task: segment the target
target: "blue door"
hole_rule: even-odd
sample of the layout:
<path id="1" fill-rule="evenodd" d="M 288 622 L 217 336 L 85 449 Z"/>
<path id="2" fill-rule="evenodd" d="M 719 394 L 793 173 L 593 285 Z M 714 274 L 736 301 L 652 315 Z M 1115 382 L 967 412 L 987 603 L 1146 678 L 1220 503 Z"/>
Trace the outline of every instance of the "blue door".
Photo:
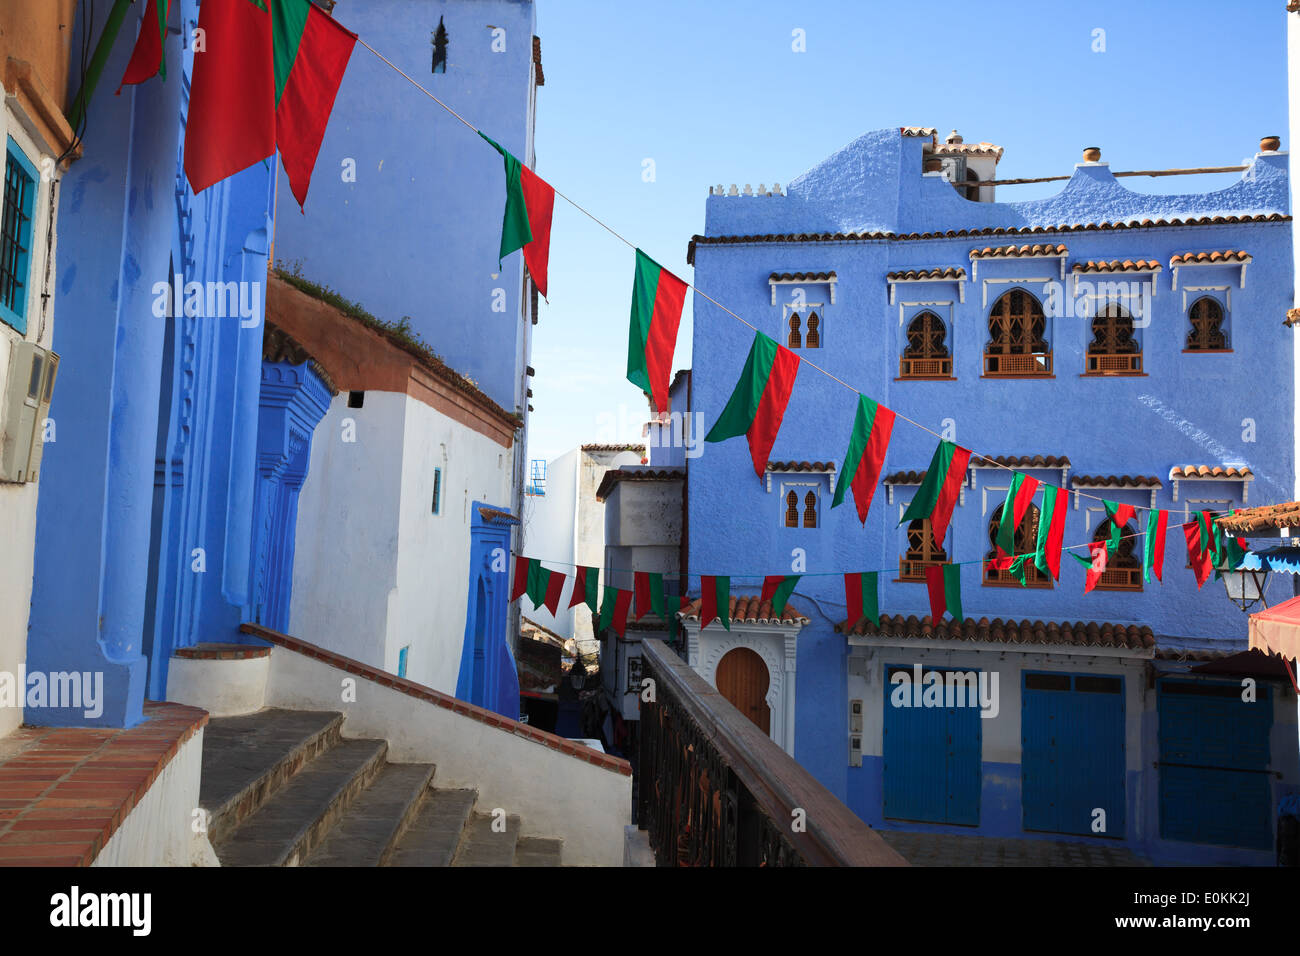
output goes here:
<path id="1" fill-rule="evenodd" d="M 1123 679 L 1118 676 L 1026 672 L 1023 676 L 1022 707 L 1022 817 L 1025 830 L 1123 838 L 1125 834 L 1125 741 Z"/>
<path id="2" fill-rule="evenodd" d="M 979 706 L 894 706 L 892 674 L 901 671 L 912 677 L 911 667 L 889 667 L 887 671 L 884 699 L 883 744 L 883 815 L 889 819 L 979 826 L 982 771 L 982 732 Z M 936 672 L 942 676 L 946 672 L 927 668 L 924 673 Z"/>
<path id="3" fill-rule="evenodd" d="M 1258 684 L 1254 703 L 1243 701 L 1241 683 L 1167 678 L 1158 684 L 1160 833 L 1163 839 L 1260 849 L 1273 847 L 1272 787 L 1269 774 L 1272 704 L 1269 686 Z"/>

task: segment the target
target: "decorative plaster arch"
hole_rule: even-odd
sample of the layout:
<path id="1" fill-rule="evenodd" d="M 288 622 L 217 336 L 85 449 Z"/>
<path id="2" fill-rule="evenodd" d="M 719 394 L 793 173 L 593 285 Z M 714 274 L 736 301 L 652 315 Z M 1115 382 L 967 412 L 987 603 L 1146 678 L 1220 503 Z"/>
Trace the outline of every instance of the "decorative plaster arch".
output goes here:
<path id="1" fill-rule="evenodd" d="M 744 648 L 757 653 L 768 669 L 769 685 L 765 700 L 770 710 L 769 737 L 790 755 L 794 755 L 795 725 L 796 653 L 795 640 L 800 627 L 769 624 L 753 627 L 734 622 L 730 633 L 718 626 L 701 631 L 697 620 L 686 623 L 689 664 L 715 688 L 717 667 L 722 658 L 732 650 Z"/>

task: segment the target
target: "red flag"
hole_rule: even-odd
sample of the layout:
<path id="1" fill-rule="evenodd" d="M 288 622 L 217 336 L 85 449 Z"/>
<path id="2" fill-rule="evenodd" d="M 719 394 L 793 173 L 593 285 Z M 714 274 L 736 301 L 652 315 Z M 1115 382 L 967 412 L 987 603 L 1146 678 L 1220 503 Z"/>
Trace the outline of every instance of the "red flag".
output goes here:
<path id="1" fill-rule="evenodd" d="M 1101 541 L 1088 543 L 1091 556 L 1091 561 L 1085 573 L 1085 594 L 1093 590 L 1107 567 L 1107 542 Z"/>
<path id="2" fill-rule="evenodd" d="M 560 572 L 552 570 L 549 574 L 543 603 L 553 616 L 557 614 L 562 591 L 566 575 Z"/>
<path id="3" fill-rule="evenodd" d="M 635 608 L 634 615 L 634 620 L 640 620 L 651 608 L 650 583 L 648 572 L 636 571 L 634 575 Z"/>
<path id="4" fill-rule="evenodd" d="M 1199 521 L 1193 521 L 1182 525 L 1186 541 L 1188 554 L 1188 560 L 1198 584 L 1198 589 L 1202 586 L 1213 569 L 1213 552 L 1201 541 L 1201 526 Z"/>
<path id="5" fill-rule="evenodd" d="M 192 190 L 196 193 L 273 155 L 276 147 L 276 93 L 271 14 L 248 0 L 203 3 L 198 24 L 204 35 L 204 49 L 195 51 L 184 147 L 184 168 Z"/>
<path id="6" fill-rule="evenodd" d="M 526 592 L 531 564 L 531 559 L 516 555 L 515 562 L 513 583 L 510 601 L 515 601 Z"/>
<path id="7" fill-rule="evenodd" d="M 147 0 L 142 19 L 141 28 L 131 57 L 118 88 L 119 95 L 122 86 L 143 83 L 157 74 L 166 80 L 166 68 L 164 50 L 166 27 L 169 12 L 170 0 Z"/>

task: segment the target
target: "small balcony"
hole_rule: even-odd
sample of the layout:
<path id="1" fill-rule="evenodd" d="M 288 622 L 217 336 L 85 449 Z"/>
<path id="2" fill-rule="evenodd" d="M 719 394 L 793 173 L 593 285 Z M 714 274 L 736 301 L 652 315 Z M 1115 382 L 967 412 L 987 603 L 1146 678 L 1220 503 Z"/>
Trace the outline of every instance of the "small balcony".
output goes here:
<path id="1" fill-rule="evenodd" d="M 1097 582 L 1095 590 L 1132 591 L 1142 592 L 1143 588 L 1143 571 L 1141 567 L 1112 567 L 1103 572 Z"/>
<path id="2" fill-rule="evenodd" d="M 1009 354 L 986 352 L 984 356 L 984 377 L 1029 378 L 1045 378 L 1053 376 L 1053 353 L 1049 351 L 1044 353 Z"/>
<path id="3" fill-rule="evenodd" d="M 910 559 L 902 556 L 899 563 L 899 581 L 908 582 L 925 582 L 925 569 L 930 566 L 939 566 L 949 563 L 946 559 Z"/>
<path id="4" fill-rule="evenodd" d="M 1124 354 L 1114 354 L 1087 352 L 1087 370 L 1085 374 L 1089 376 L 1110 376 L 1143 375 L 1142 358 L 1142 353 Z"/>
<path id="5" fill-rule="evenodd" d="M 952 357 L 922 358 L 909 358 L 905 356 L 900 359 L 899 379 L 952 379 Z"/>
<path id="6" fill-rule="evenodd" d="M 982 584 L 987 587 L 1002 587 L 1051 589 L 1052 581 L 1050 576 L 1039 571 L 1036 565 L 1027 561 L 1024 566 L 1026 573 L 1024 586 L 1009 570 L 995 567 L 993 561 L 985 561 Z"/>

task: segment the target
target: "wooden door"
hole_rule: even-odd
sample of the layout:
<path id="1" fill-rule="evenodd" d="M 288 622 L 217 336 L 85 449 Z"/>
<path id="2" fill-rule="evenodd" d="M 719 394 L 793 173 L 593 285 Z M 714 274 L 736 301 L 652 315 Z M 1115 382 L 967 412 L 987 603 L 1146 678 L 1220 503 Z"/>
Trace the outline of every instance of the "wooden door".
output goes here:
<path id="1" fill-rule="evenodd" d="M 768 668 L 759 654 L 747 648 L 736 648 L 725 654 L 718 664 L 715 679 L 718 691 L 742 713 L 765 733 L 770 733 L 770 710 L 765 699 L 769 686 Z"/>

